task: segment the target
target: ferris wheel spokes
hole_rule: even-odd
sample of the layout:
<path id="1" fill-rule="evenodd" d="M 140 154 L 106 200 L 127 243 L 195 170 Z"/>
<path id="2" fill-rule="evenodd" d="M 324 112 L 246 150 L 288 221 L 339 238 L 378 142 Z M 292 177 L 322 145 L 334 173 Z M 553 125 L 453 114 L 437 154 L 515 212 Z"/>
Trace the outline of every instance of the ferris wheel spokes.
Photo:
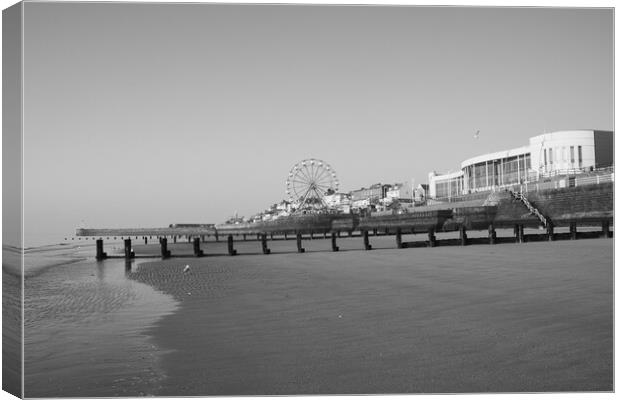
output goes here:
<path id="1" fill-rule="evenodd" d="M 334 170 L 328 164 L 321 160 L 313 159 L 306 159 L 294 165 L 290 171 L 286 183 L 286 192 L 291 202 L 296 204 L 296 208 L 305 212 L 309 210 L 316 212 L 327 209 L 327 203 L 324 197 L 329 194 L 334 193 L 338 190 L 338 181 Z"/>

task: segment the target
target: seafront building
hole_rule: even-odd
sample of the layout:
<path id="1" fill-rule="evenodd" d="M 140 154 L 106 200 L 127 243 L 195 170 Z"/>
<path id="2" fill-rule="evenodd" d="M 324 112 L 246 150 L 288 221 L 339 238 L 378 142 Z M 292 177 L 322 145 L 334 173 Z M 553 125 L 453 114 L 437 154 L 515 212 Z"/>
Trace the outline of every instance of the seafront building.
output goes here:
<path id="1" fill-rule="evenodd" d="M 414 191 L 412 183 L 408 182 L 404 182 L 402 183 L 396 183 L 390 186 L 390 188 L 386 191 L 385 202 L 390 203 L 396 201 L 403 203 L 412 203 Z"/>
<path id="2" fill-rule="evenodd" d="M 531 184 L 538 188 L 573 186 L 581 180 L 585 182 L 589 180 L 587 172 L 610 168 L 603 176 L 600 170 L 594 180 L 613 180 L 613 132 L 597 130 L 568 130 L 541 134 L 530 138 L 528 145 L 473 157 L 462 162 L 460 170 L 446 174 L 428 173 L 428 184 L 419 184 L 414 187 L 413 182 L 405 182 L 389 184 L 378 183 L 345 193 L 340 192 L 327 194 L 323 197 L 324 204 L 333 212 L 342 214 L 393 213 L 407 212 L 414 207 L 469 198 L 471 194 L 493 191 L 521 184 L 527 192 L 527 185 Z M 298 204 L 283 201 L 247 219 L 238 217 L 238 221 L 251 222 L 269 221 L 291 215 Z"/>
<path id="3" fill-rule="evenodd" d="M 351 196 L 346 193 L 335 193 L 324 196 L 325 203 L 328 207 L 342 213 L 349 213 L 351 204 Z"/>
<path id="4" fill-rule="evenodd" d="M 360 202 L 372 204 L 377 204 L 379 200 L 386 197 L 386 192 L 390 189 L 390 185 L 377 183 L 372 185 L 368 188 L 363 188 L 356 190 L 350 191 L 350 196 L 354 206 L 355 207 L 356 202 Z"/>
<path id="5" fill-rule="evenodd" d="M 462 161 L 460 171 L 445 174 L 429 173 L 428 186 L 428 197 L 435 200 L 448 199 L 478 192 L 489 191 L 519 184 L 525 184 L 558 175 L 575 175 L 599 169 L 613 167 L 613 132 L 596 130 L 569 130 L 546 133 L 530 138 L 527 146 L 482 155 Z"/>
<path id="6" fill-rule="evenodd" d="M 428 195 L 429 188 L 428 184 L 419 184 L 414 190 L 414 203 L 423 203 L 425 202 Z"/>

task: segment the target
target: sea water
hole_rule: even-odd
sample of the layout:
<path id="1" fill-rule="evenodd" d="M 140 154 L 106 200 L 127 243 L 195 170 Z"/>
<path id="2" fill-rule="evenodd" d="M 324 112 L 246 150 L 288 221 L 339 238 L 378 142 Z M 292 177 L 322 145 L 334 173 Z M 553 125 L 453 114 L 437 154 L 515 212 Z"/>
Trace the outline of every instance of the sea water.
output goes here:
<path id="1" fill-rule="evenodd" d="M 166 349 L 159 348 L 144 332 L 155 324 L 159 318 L 176 310 L 177 304 L 172 298 L 127 277 L 127 270 L 136 267 L 136 261 L 113 259 L 98 261 L 94 259 L 94 244 L 85 245 L 69 244 L 36 247 L 27 249 L 24 256 L 24 377 L 25 397 L 139 396 L 156 394 L 159 384 L 165 377 L 159 361 Z"/>

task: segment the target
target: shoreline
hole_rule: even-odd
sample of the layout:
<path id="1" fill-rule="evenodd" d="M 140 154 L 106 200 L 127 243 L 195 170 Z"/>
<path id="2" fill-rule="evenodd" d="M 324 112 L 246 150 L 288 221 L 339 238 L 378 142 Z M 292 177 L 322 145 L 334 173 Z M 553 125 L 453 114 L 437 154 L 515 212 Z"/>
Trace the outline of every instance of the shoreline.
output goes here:
<path id="1" fill-rule="evenodd" d="M 160 346 L 174 350 L 163 356 L 163 366 L 168 376 L 157 395 L 170 396 L 333 394 L 613 391 L 612 357 L 613 343 L 613 241 L 600 239 L 560 242 L 395 250 L 393 237 L 373 237 L 373 251 L 345 251 L 348 247 L 360 248 L 359 239 L 340 238 L 344 252 L 330 253 L 328 240 L 303 241 L 308 253 L 278 252 L 293 246 L 286 242 L 269 242 L 274 253 L 262 256 L 256 243 L 237 242 L 255 252 L 243 257 L 213 256 L 194 259 L 172 259 L 141 263 L 129 276 L 175 298 L 180 308 L 158 321 L 148 332 Z M 189 273 L 182 273 L 186 264 L 191 266 Z"/>
<path id="2" fill-rule="evenodd" d="M 67 397 L 136 396 L 153 395 L 165 374 L 161 366 L 161 355 L 170 350 L 156 344 L 148 329 L 163 316 L 174 311 L 178 305 L 171 297 L 152 288 L 127 278 L 126 263 L 122 260 L 107 260 L 101 263 L 90 258 L 56 265 L 52 268 L 45 268 L 25 277 L 24 332 L 24 363 L 25 397 Z"/>

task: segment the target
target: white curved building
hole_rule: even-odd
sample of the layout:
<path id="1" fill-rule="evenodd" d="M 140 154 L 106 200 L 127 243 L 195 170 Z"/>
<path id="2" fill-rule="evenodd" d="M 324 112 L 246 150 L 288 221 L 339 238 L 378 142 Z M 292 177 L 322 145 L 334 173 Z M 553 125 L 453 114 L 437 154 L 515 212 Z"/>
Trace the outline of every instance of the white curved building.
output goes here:
<path id="1" fill-rule="evenodd" d="M 461 162 L 461 171 L 439 175 L 433 172 L 429 174 L 429 194 L 431 198 L 442 199 L 455 197 L 475 192 L 493 190 L 506 186 L 537 181 L 542 177 L 564 174 L 576 174 L 591 170 L 613 166 L 613 132 L 596 130 L 569 130 L 542 134 L 529 139 L 529 145 L 518 148 L 482 155 Z"/>
<path id="2" fill-rule="evenodd" d="M 537 171 L 542 174 L 558 171 L 575 170 L 585 170 L 603 168 L 613 165 L 613 132 L 607 131 L 583 130 L 570 130 L 543 134 L 530 139 L 530 144 L 532 164 Z"/>

